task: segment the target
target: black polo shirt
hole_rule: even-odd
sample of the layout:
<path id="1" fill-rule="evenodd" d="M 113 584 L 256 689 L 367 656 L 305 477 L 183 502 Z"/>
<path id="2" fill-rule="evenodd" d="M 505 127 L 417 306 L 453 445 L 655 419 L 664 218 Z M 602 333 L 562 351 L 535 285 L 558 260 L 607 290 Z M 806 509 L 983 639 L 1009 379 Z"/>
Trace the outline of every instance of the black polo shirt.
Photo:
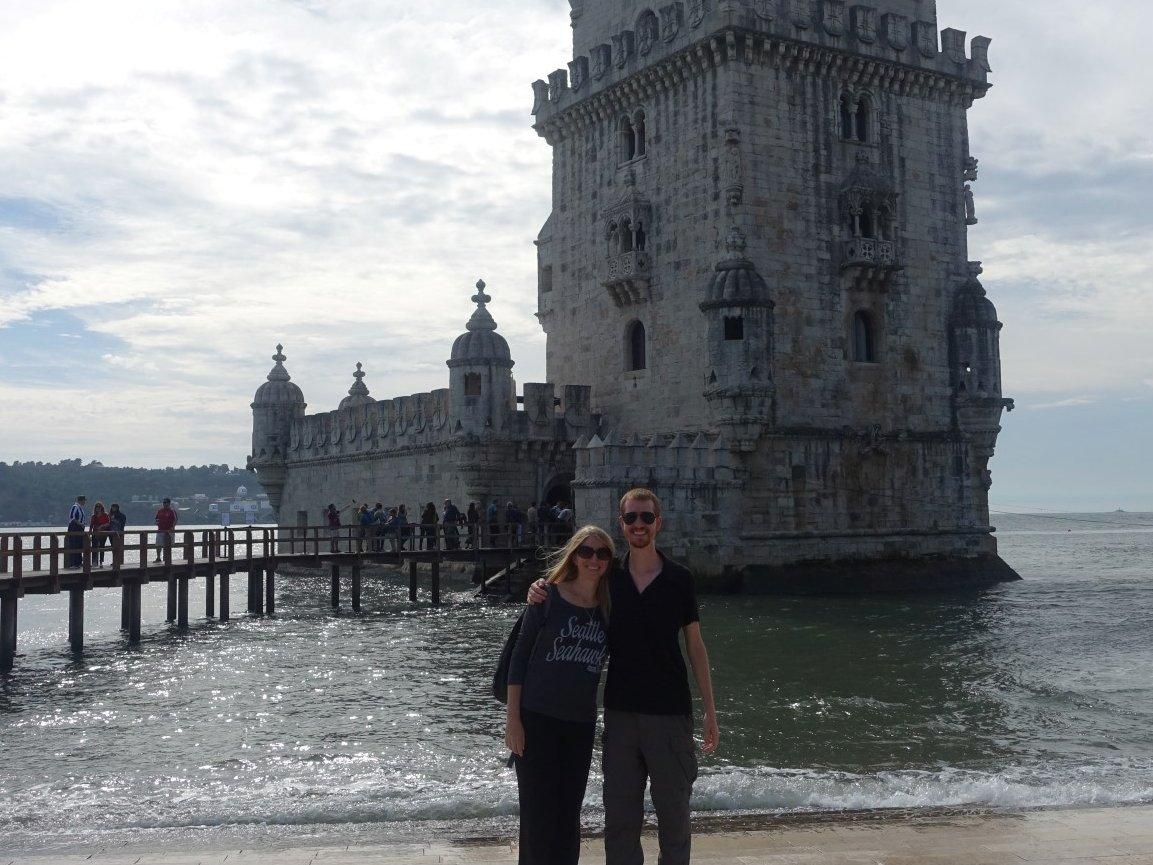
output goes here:
<path id="1" fill-rule="evenodd" d="M 660 715 L 692 715 L 692 703 L 685 662 L 679 638 L 683 628 L 700 619 L 692 573 L 685 567 L 661 554 L 662 572 L 639 594 L 629 572 L 629 562 L 627 554 L 610 573 L 611 607 L 609 630 L 609 667 L 604 699 L 605 709 Z"/>

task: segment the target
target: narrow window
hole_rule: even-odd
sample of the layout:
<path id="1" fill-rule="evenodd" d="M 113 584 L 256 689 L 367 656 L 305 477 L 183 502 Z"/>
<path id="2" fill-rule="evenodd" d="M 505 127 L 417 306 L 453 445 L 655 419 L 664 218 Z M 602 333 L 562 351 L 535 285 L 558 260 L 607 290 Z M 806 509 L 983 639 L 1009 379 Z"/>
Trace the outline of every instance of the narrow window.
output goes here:
<path id="1" fill-rule="evenodd" d="M 870 105 L 868 97 L 862 96 L 858 101 L 855 116 L 855 136 L 857 141 L 862 142 L 867 142 L 870 117 Z"/>
<path id="2" fill-rule="evenodd" d="M 647 149 L 646 118 L 644 112 L 642 111 L 636 114 L 634 128 L 635 150 L 636 156 L 645 156 Z"/>
<path id="3" fill-rule="evenodd" d="M 740 341 L 744 339 L 743 316 L 726 316 L 724 319 L 724 339 L 727 341 Z"/>
<path id="4" fill-rule="evenodd" d="M 853 321 L 853 360 L 859 363 L 876 363 L 874 335 L 872 321 L 868 313 L 863 311 L 858 311 L 855 315 Z"/>
<path id="5" fill-rule="evenodd" d="M 840 98 L 840 113 L 841 135 L 843 139 L 850 140 L 854 138 L 854 120 L 848 93 L 843 93 Z"/>
<path id="6" fill-rule="evenodd" d="M 628 370 L 633 371 L 645 370 L 647 366 L 646 343 L 646 335 L 644 325 L 639 321 L 634 321 L 630 326 L 627 332 Z"/>
<path id="7" fill-rule="evenodd" d="M 540 268 L 539 281 L 539 292 L 544 293 L 551 292 L 553 288 L 553 265 L 545 265 Z"/>
<path id="8" fill-rule="evenodd" d="M 464 379 L 465 397 L 476 397 L 481 395 L 482 390 L 481 375 L 478 373 L 466 373 Z"/>
<path id="9" fill-rule="evenodd" d="M 635 231 L 635 249 L 638 251 L 643 251 L 646 249 L 647 237 L 645 232 L 641 223 L 638 223 Z"/>
<path id="10" fill-rule="evenodd" d="M 876 219 L 876 223 L 877 239 L 884 241 L 890 241 L 893 239 L 892 234 L 892 218 L 889 209 L 883 207 L 878 209 Z"/>
<path id="11" fill-rule="evenodd" d="M 615 221 L 609 224 L 608 231 L 609 256 L 614 256 L 620 253 L 620 242 L 619 227 Z"/>
<path id="12" fill-rule="evenodd" d="M 620 228 L 620 252 L 627 253 L 633 251 L 633 232 L 630 220 L 622 220 Z"/>
<path id="13" fill-rule="evenodd" d="M 632 123 L 628 117 L 621 118 L 621 143 L 623 160 L 626 161 L 633 159 L 637 154 L 637 144 L 636 133 Z"/>
<path id="14" fill-rule="evenodd" d="M 867 203 L 862 206 L 859 218 L 860 236 L 864 238 L 875 239 L 875 226 L 873 209 L 871 205 Z"/>

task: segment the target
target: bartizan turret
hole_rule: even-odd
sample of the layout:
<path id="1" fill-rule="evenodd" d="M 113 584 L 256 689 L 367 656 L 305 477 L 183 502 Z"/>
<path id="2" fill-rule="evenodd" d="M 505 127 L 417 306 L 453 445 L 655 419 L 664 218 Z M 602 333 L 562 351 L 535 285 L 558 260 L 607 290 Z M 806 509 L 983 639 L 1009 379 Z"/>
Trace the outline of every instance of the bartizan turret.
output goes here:
<path id="1" fill-rule="evenodd" d="M 273 510 L 278 512 L 285 481 L 288 451 L 293 421 L 304 416 L 306 405 L 302 391 L 292 380 L 284 365 L 283 345 L 278 345 L 273 359 L 275 363 L 265 382 L 257 391 L 251 406 L 253 413 L 252 452 L 248 459 L 248 468 L 256 472 L 262 486 L 267 493 Z"/>
<path id="2" fill-rule="evenodd" d="M 699 305 L 707 321 L 708 369 L 706 373 L 704 394 L 712 413 L 714 423 L 733 444 L 745 450 L 752 449 L 761 432 L 772 425 L 774 390 L 772 371 L 773 347 L 773 302 L 766 282 L 746 255 L 746 237 L 739 229 L 733 227 L 726 240 L 727 255 L 717 265 L 704 299 Z"/>
<path id="3" fill-rule="evenodd" d="M 477 307 L 466 325 L 466 332 L 455 339 L 447 365 L 450 370 L 451 413 L 455 421 L 453 432 L 478 435 L 505 431 L 510 415 L 516 411 L 516 393 L 511 371 L 514 364 L 508 344 L 496 331 L 497 325 L 487 308 L 492 299 L 485 291 L 485 282 L 481 280 L 476 283 L 477 292 L 472 298 Z"/>

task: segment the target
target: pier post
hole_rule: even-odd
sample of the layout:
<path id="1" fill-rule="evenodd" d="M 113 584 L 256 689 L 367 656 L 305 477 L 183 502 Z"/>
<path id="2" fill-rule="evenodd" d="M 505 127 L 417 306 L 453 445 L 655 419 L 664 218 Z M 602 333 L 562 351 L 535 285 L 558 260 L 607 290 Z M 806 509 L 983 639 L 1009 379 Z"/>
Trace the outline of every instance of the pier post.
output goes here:
<path id="1" fill-rule="evenodd" d="M 432 605 L 439 606 L 441 602 L 441 561 L 439 555 L 432 560 L 431 567 L 431 577 Z"/>
<path id="2" fill-rule="evenodd" d="M 138 644 L 141 638 L 142 592 L 142 584 L 141 580 L 135 580 L 127 587 L 129 591 L 129 608 L 128 627 L 130 644 Z"/>
<path id="3" fill-rule="evenodd" d="M 209 619 L 215 617 L 215 573 L 210 570 L 206 573 L 205 610 L 205 617 Z"/>
<path id="4" fill-rule="evenodd" d="M 263 582 L 263 570 L 260 565 L 252 564 L 249 568 L 249 576 L 248 574 L 250 605 L 249 612 L 256 615 L 264 615 Z"/>
<path id="5" fill-rule="evenodd" d="M 177 589 L 175 577 L 169 576 L 167 579 L 167 597 L 166 622 L 171 623 L 175 622 L 177 617 Z"/>
<path id="6" fill-rule="evenodd" d="M 418 597 L 418 582 L 417 561 L 413 559 L 409 561 L 409 596 L 410 602 L 415 603 Z"/>
<path id="7" fill-rule="evenodd" d="M 268 615 L 273 615 L 275 612 L 275 567 L 268 567 L 265 571 L 265 610 Z"/>
<path id="8" fill-rule="evenodd" d="M 351 603 L 354 612 L 359 613 L 361 608 L 362 580 L 362 571 L 360 563 L 355 563 L 352 568 Z"/>
<path id="9" fill-rule="evenodd" d="M 230 571 L 223 571 L 220 573 L 219 588 L 219 621 L 224 622 L 229 620 L 230 614 Z"/>
<path id="10" fill-rule="evenodd" d="M 0 595 L 0 673 L 9 673 L 13 667 L 17 644 L 17 610 L 18 600 L 16 591 L 9 591 Z"/>
<path id="11" fill-rule="evenodd" d="M 125 631 L 129 630 L 131 610 L 131 584 L 126 582 L 121 585 L 121 630 Z"/>
<path id="12" fill-rule="evenodd" d="M 187 630 L 189 617 L 188 615 L 189 601 L 189 579 L 186 577 L 181 577 L 177 579 L 178 587 L 178 601 L 177 624 L 178 628 Z"/>
<path id="13" fill-rule="evenodd" d="M 85 591 L 83 588 L 72 588 L 69 593 L 69 640 L 72 651 L 78 654 L 83 651 L 83 643 Z"/>
<path id="14" fill-rule="evenodd" d="M 331 564 L 331 606 L 334 611 L 339 609 L 340 603 L 340 567 L 336 564 Z"/>

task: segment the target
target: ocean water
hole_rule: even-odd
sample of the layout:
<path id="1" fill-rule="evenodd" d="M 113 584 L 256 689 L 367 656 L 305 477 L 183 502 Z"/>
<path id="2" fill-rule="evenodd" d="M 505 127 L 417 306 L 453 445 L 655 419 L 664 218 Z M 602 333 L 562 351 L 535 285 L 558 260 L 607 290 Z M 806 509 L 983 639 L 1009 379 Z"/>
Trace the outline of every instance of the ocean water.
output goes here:
<path id="1" fill-rule="evenodd" d="M 20 608 L 20 655 L 13 676 L 0 683 L 0 851 L 7 853 L 276 845 L 503 834 L 515 827 L 516 781 L 504 764 L 502 711 L 488 694 L 493 659 L 517 611 L 477 600 L 465 580 L 449 584 L 443 608 L 408 604 L 406 580 L 380 570 L 367 579 L 362 615 L 330 613 L 324 576 L 282 576 L 276 616 L 219 623 L 200 619 L 183 635 L 164 625 L 164 586 L 146 587 L 144 643 L 130 650 L 119 632 L 119 594 L 100 590 L 89 596 L 87 651 L 79 661 L 66 648 L 67 596 L 27 597 Z M 717 756 L 704 759 L 693 802 L 698 812 L 785 812 L 957 805 L 1018 807 L 1153 802 L 1153 513 L 997 518 L 1002 554 L 1026 580 L 985 591 L 915 597 L 819 598 L 704 597 L 703 628 L 712 658 L 723 743 Z M 585 818 L 595 828 L 601 777 L 593 771 Z M 245 586 L 234 579 L 232 608 L 243 610 Z"/>

